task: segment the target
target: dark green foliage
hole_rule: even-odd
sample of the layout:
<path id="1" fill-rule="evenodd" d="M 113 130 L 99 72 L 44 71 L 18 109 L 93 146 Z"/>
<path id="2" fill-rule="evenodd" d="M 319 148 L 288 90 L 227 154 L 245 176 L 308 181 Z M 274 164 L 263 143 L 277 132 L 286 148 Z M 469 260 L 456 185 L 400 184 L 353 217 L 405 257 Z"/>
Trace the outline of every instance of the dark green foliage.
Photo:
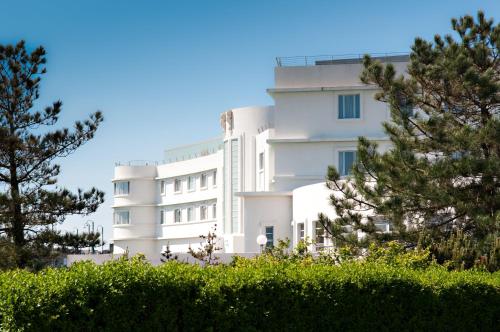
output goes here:
<path id="1" fill-rule="evenodd" d="M 366 56 L 361 81 L 381 88 L 374 98 L 390 105 L 391 121 L 384 124 L 384 130 L 393 145 L 389 151 L 378 151 L 376 143 L 361 137 L 358 143 L 358 160 L 348 181 L 343 181 L 334 167 L 329 168 L 327 185 L 336 192 L 330 199 L 339 217 L 334 221 L 321 214 L 319 219 L 338 244 L 366 245 L 396 239 L 409 246 L 429 246 L 432 242 L 446 241 L 459 231 L 468 236 L 472 245 L 479 249 L 473 260 L 490 255 L 490 243 L 497 243 L 500 233 L 500 27 L 479 12 L 476 20 L 469 15 L 452 21 L 452 28 L 458 38 L 437 36 L 430 42 L 417 38 L 413 44 L 406 76 L 397 76 L 393 65 L 381 63 Z M 392 227 L 392 233 L 382 233 L 375 226 L 376 220 L 389 221 Z M 359 243 L 357 237 L 347 232 L 348 225 L 369 235 Z M 407 112 L 412 107 L 416 113 Z"/>
<path id="2" fill-rule="evenodd" d="M 495 331 L 500 323 L 500 273 L 473 272 L 449 272 L 439 267 L 415 270 L 401 266 L 395 267 L 375 262 L 362 264 L 354 262 L 336 266 L 309 262 L 283 262 L 264 257 L 255 260 L 239 259 L 231 266 L 218 265 L 205 267 L 169 262 L 155 268 L 137 259 L 118 261 L 99 266 L 89 263 L 77 264 L 68 269 L 49 269 L 36 274 L 19 270 L 0 273 L 0 311 L 1 329 L 13 331 L 276 331 L 348 330 L 353 331 L 387 330 L 398 331 L 434 330 L 451 331 Z"/>
<path id="3" fill-rule="evenodd" d="M 72 214 L 86 215 L 95 211 L 103 199 L 104 193 L 94 188 L 84 192 L 80 188 L 76 194 L 66 189 L 56 186 L 61 167 L 53 162 L 58 158 L 65 157 L 93 138 L 97 129 L 103 118 L 100 112 L 92 113 L 88 120 L 75 122 L 73 131 L 66 128 L 50 131 L 45 130 L 56 124 L 62 110 L 62 101 L 57 101 L 40 112 L 33 108 L 39 96 L 40 85 L 42 77 L 46 72 L 46 54 L 43 47 L 39 47 L 29 52 L 22 41 L 15 45 L 0 45 L 0 226 L 0 235 L 5 237 L 1 241 L 13 243 L 15 264 L 20 267 L 33 267 L 41 263 L 40 259 L 47 258 L 51 255 L 50 248 L 40 247 L 39 232 L 54 224 L 63 222 L 66 216 Z"/>

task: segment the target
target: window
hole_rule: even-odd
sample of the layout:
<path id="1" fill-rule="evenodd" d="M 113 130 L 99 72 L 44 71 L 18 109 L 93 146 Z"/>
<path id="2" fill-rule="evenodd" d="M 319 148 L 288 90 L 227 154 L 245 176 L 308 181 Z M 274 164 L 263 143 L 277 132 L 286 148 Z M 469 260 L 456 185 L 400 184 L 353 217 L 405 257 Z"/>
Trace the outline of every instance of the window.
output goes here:
<path id="1" fill-rule="evenodd" d="M 160 224 L 165 224 L 165 217 L 166 211 L 164 210 L 160 210 Z"/>
<path id="2" fill-rule="evenodd" d="M 400 110 L 404 117 L 413 117 L 414 115 L 414 110 L 413 105 L 409 104 L 405 104 L 400 106 Z"/>
<path id="3" fill-rule="evenodd" d="M 129 211 L 125 210 L 116 210 L 114 214 L 114 224 L 116 225 L 129 224 L 130 222 L 130 215 Z"/>
<path id="4" fill-rule="evenodd" d="M 340 176 L 345 176 L 351 174 L 353 165 L 354 165 L 356 161 L 357 153 L 356 151 L 340 151 L 339 154 L 339 172 Z"/>
<path id="5" fill-rule="evenodd" d="M 177 223 L 181 222 L 182 221 L 181 218 L 181 210 L 179 209 L 175 209 L 174 212 L 174 222 Z"/>
<path id="6" fill-rule="evenodd" d="M 360 97 L 359 93 L 354 95 L 338 95 L 338 111 L 339 109 L 338 118 L 341 119 L 347 119 L 360 118 Z"/>
<path id="7" fill-rule="evenodd" d="M 177 192 L 181 192 L 182 188 L 182 183 L 180 179 L 175 179 L 174 184 L 174 191 Z"/>
<path id="8" fill-rule="evenodd" d="M 194 211 L 192 207 L 188 207 L 187 210 L 187 221 L 193 221 L 194 219 Z"/>
<path id="9" fill-rule="evenodd" d="M 201 206 L 200 207 L 200 220 L 204 220 L 207 219 L 207 207 L 203 205 Z"/>
<path id="10" fill-rule="evenodd" d="M 316 235 L 315 241 L 317 246 L 319 247 L 323 247 L 325 244 L 325 230 L 321 222 L 317 221 L 316 220 L 315 229 L 315 237 Z"/>
<path id="11" fill-rule="evenodd" d="M 115 182 L 114 185 L 114 195 L 127 195 L 129 194 L 129 190 L 130 184 L 129 186 L 129 181 L 122 181 L 118 182 Z"/>
<path id="12" fill-rule="evenodd" d="M 375 222 L 375 227 L 376 227 L 378 231 L 385 233 L 391 232 L 390 231 L 390 224 L 385 222 L 377 222 L 376 224 Z"/>
<path id="13" fill-rule="evenodd" d="M 274 245 L 274 227 L 272 226 L 266 226 L 265 229 L 265 234 L 267 239 L 266 248 L 272 248 Z"/>
<path id="14" fill-rule="evenodd" d="M 188 179 L 188 190 L 190 191 L 194 191 L 195 189 L 195 178 L 193 176 L 189 176 Z"/>
<path id="15" fill-rule="evenodd" d="M 217 170 L 214 170 L 213 174 L 212 183 L 212 184 L 214 187 L 217 186 Z"/>
<path id="16" fill-rule="evenodd" d="M 264 181 L 265 181 L 264 174 L 264 152 L 260 152 L 258 158 L 258 185 L 260 190 L 264 190 L 265 189 L 264 186 L 265 186 Z"/>
<path id="17" fill-rule="evenodd" d="M 297 224 L 297 236 L 299 241 L 301 241 L 305 240 L 305 232 L 304 223 L 301 223 Z"/>
<path id="18" fill-rule="evenodd" d="M 212 218 L 215 219 L 217 218 L 217 205 L 215 202 L 212 206 Z"/>
<path id="19" fill-rule="evenodd" d="M 165 193 L 165 182 L 163 179 L 160 183 L 160 191 L 163 196 Z"/>
<path id="20" fill-rule="evenodd" d="M 202 188 L 206 188 L 207 186 L 207 174 L 201 174 L 200 181 L 200 187 Z"/>

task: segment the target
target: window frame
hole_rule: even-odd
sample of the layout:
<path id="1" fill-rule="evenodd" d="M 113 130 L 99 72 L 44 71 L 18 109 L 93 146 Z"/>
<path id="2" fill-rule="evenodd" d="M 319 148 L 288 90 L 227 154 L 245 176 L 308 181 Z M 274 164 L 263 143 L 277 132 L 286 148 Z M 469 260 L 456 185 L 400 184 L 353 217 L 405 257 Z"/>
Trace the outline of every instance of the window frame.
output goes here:
<path id="1" fill-rule="evenodd" d="M 194 208 L 192 207 L 187 207 L 187 221 L 190 222 L 195 220 Z"/>
<path id="2" fill-rule="evenodd" d="M 166 182 L 165 180 L 161 180 L 160 183 L 160 193 L 162 196 L 166 195 Z"/>
<path id="3" fill-rule="evenodd" d="M 196 190 L 196 177 L 191 175 L 187 177 L 187 190 L 188 192 L 192 192 Z M 192 184 L 192 188 L 191 189 L 190 184 Z"/>
<path id="4" fill-rule="evenodd" d="M 206 173 L 202 173 L 200 176 L 200 189 L 207 189 L 208 187 L 208 174 Z M 204 186 L 203 184 L 204 182 Z"/>
<path id="5" fill-rule="evenodd" d="M 177 178 L 175 179 L 174 180 L 174 193 L 182 193 L 182 180 Z M 179 184 L 179 186 L 176 185 Z"/>
<path id="6" fill-rule="evenodd" d="M 345 153 L 350 152 L 354 153 L 353 164 L 352 163 L 350 170 L 349 168 L 350 171 L 355 164 L 357 160 L 357 149 L 351 149 L 347 148 L 345 149 L 337 150 L 338 163 L 338 167 L 337 169 L 341 177 L 345 177 L 351 175 L 353 171 L 349 172 L 349 171 L 345 174 L 343 174 L 343 170 L 342 167 L 340 166 L 344 166 L 345 169 L 345 160 L 342 160 L 342 157 Z"/>
<path id="7" fill-rule="evenodd" d="M 212 181 L 212 185 L 214 188 L 217 187 L 217 170 L 216 168 L 213 172 L 212 177 L 213 175 Z"/>
<path id="8" fill-rule="evenodd" d="M 115 210 L 113 214 L 113 226 L 118 225 L 130 225 L 130 210 L 121 209 L 119 210 Z M 127 222 L 123 222 L 117 223 L 117 216 L 121 213 L 127 213 Z"/>
<path id="9" fill-rule="evenodd" d="M 208 219 L 208 210 L 206 205 L 200 205 L 199 209 L 200 213 L 200 221 L 203 221 Z"/>
<path id="10" fill-rule="evenodd" d="M 182 221 L 182 210 L 180 208 L 176 208 L 175 210 L 174 208 L 174 223 L 181 223 Z"/>
<path id="11" fill-rule="evenodd" d="M 264 226 L 264 233 L 265 235 L 267 240 L 265 246 L 266 249 L 270 249 L 274 247 L 274 240 L 275 234 L 274 229 L 274 225 L 266 225 L 268 226 Z M 269 232 L 268 231 L 269 228 L 271 230 L 270 234 L 272 235 L 270 239 L 268 236 Z"/>
<path id="12" fill-rule="evenodd" d="M 130 195 L 130 181 L 126 180 L 128 181 L 115 181 L 114 184 L 114 197 L 126 196 Z M 118 189 L 120 184 L 124 184 L 125 182 L 127 185 L 127 192 L 125 193 L 117 193 L 117 189 Z"/>
<path id="13" fill-rule="evenodd" d="M 217 203 L 213 203 L 212 206 L 212 219 L 216 219 L 217 217 Z"/>
<path id="14" fill-rule="evenodd" d="M 346 121 L 353 121 L 361 120 L 362 118 L 362 100 L 361 93 L 348 93 L 344 94 L 338 94 L 337 97 L 337 120 Z M 353 113 L 354 111 L 354 115 L 353 117 L 346 117 L 344 105 L 345 105 L 345 97 L 349 97 L 351 96 L 355 97 L 354 98 L 354 108 Z M 359 106 L 359 109 L 357 113 L 358 117 L 355 116 L 356 114 L 356 106 Z M 356 100 L 356 96 L 358 96 L 358 100 Z M 342 103 L 341 101 L 342 98 Z M 342 109 L 341 107 L 342 104 Z"/>

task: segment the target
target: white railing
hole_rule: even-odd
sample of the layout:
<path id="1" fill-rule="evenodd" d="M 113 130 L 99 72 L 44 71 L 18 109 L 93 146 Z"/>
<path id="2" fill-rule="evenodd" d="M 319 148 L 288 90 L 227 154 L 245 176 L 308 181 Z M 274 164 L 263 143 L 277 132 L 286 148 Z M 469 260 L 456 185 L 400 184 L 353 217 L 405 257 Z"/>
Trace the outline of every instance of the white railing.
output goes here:
<path id="1" fill-rule="evenodd" d="M 276 57 L 276 62 L 278 67 L 310 66 L 331 64 L 336 63 L 356 63 L 361 61 L 365 54 L 341 54 L 337 55 L 326 55 L 302 56 Z M 374 58 L 382 60 L 386 59 L 389 60 L 398 60 L 402 61 L 408 58 L 408 52 L 391 52 L 389 53 L 370 53 L 369 55 Z"/>

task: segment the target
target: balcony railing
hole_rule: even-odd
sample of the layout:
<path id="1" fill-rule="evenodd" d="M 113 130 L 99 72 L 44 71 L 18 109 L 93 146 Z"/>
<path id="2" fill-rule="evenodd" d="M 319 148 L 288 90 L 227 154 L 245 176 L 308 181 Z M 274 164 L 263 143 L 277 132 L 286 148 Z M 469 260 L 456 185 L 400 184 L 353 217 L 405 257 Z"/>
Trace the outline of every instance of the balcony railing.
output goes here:
<path id="1" fill-rule="evenodd" d="M 217 138 L 202 142 L 193 144 L 170 149 L 166 150 L 164 154 L 164 163 L 169 163 L 181 161 L 188 160 L 212 154 L 218 151 L 223 148 L 223 143 L 221 138 Z"/>
<path id="2" fill-rule="evenodd" d="M 360 63 L 362 60 L 365 54 L 341 54 L 339 55 L 326 55 L 304 56 L 276 57 L 277 66 L 280 67 L 309 66 L 339 64 Z M 392 52 L 390 53 L 374 53 L 368 54 L 372 57 L 384 61 L 408 61 L 408 52 Z"/>

